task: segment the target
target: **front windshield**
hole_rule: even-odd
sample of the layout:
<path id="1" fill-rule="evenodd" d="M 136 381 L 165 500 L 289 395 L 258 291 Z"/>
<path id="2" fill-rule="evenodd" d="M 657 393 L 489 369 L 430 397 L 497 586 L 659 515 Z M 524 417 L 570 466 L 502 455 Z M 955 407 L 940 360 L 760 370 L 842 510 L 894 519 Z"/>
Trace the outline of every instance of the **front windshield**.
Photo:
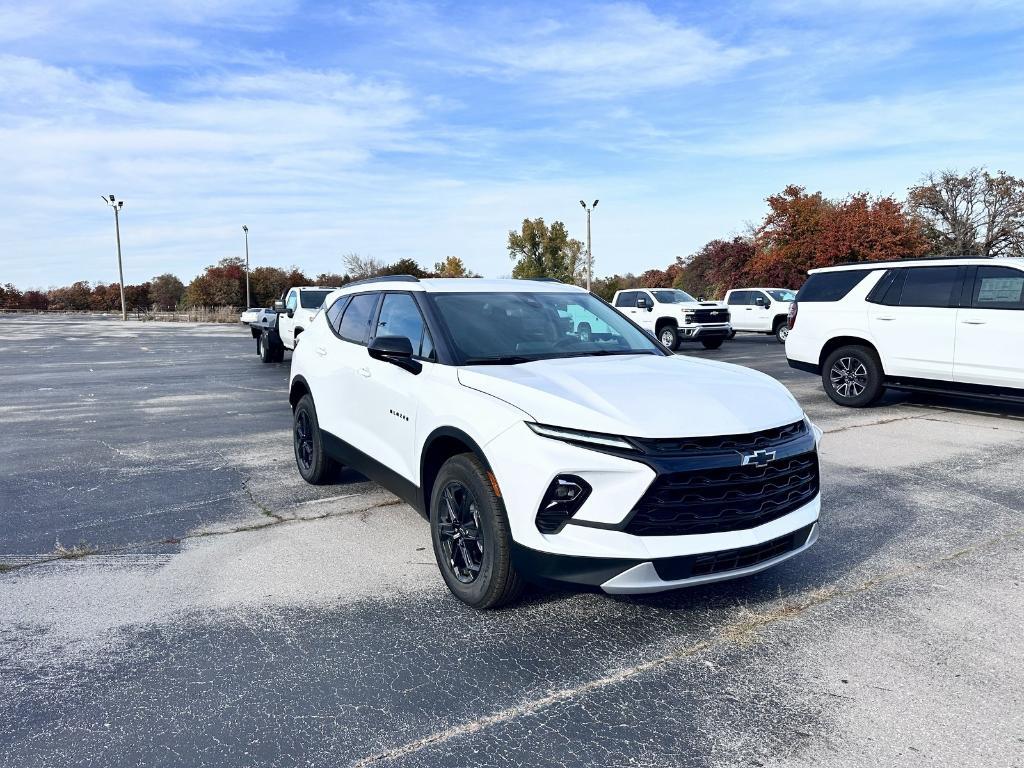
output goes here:
<path id="1" fill-rule="evenodd" d="M 660 303 L 670 304 L 681 303 L 692 303 L 697 301 L 693 297 L 684 291 L 674 289 L 672 290 L 655 290 L 651 291 L 655 298 Z"/>
<path id="2" fill-rule="evenodd" d="M 316 309 L 321 307 L 325 299 L 334 289 L 327 290 L 300 291 L 300 300 L 302 308 L 311 309 Z"/>
<path id="3" fill-rule="evenodd" d="M 796 292 L 786 289 L 771 289 L 767 291 L 773 300 L 781 302 L 793 302 L 796 298 Z"/>
<path id="4" fill-rule="evenodd" d="M 427 293 L 453 345 L 457 364 L 512 364 L 541 359 L 614 354 L 664 354 L 655 342 L 615 310 L 587 293 L 494 292 L 478 293 Z"/>

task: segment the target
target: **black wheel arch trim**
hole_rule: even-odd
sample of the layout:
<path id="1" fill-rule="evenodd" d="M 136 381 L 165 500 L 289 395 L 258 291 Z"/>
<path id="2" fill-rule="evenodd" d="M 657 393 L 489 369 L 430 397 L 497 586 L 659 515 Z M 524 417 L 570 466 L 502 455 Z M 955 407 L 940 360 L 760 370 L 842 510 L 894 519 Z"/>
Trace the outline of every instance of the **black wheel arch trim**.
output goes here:
<path id="1" fill-rule="evenodd" d="M 433 477 L 428 483 L 426 477 L 428 473 L 427 460 L 430 454 L 430 448 L 440 440 L 447 439 L 455 440 L 465 445 L 480 461 L 488 472 L 493 472 L 484 452 L 478 443 L 464 431 L 455 427 L 445 426 L 437 428 L 430 433 L 424 441 L 420 456 L 420 487 L 418 491 L 421 497 L 417 510 L 420 514 L 429 519 L 430 495 L 433 483 Z"/>
<path id="2" fill-rule="evenodd" d="M 289 402 L 292 409 L 296 407 L 299 401 L 304 394 L 309 394 L 312 398 L 312 393 L 308 383 L 302 375 L 297 375 L 291 382 L 289 389 Z M 302 394 L 296 394 L 300 392 Z"/>

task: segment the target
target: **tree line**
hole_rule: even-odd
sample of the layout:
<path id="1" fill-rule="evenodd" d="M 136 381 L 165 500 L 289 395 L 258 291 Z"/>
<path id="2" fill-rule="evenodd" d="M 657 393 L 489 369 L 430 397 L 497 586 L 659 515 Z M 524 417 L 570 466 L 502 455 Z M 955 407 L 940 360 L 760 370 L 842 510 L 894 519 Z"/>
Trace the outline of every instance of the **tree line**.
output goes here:
<path id="1" fill-rule="evenodd" d="M 837 200 L 793 184 L 766 199 L 768 210 L 761 222 L 740 235 L 710 241 L 694 253 L 678 257 L 666 267 L 609 276 L 592 281 L 592 291 L 608 300 L 618 290 L 635 287 L 678 287 L 696 296 L 719 298 L 731 287 L 750 285 L 797 288 L 804 282 L 807 270 L 841 263 L 878 261 L 936 255 L 1024 256 L 1024 181 L 1001 171 L 992 174 L 984 169 L 972 169 L 962 174 L 951 170 L 928 174 L 909 190 L 905 200 L 859 192 Z M 145 283 L 124 286 L 128 311 L 245 305 L 245 264 L 241 258 L 228 258 L 208 267 L 187 285 L 171 273 L 160 275 Z M 428 269 L 409 257 L 390 263 L 352 253 L 342 258 L 344 272 L 307 276 L 298 268 L 254 267 L 249 274 L 252 306 L 268 306 L 292 285 L 342 286 L 354 280 L 389 274 L 409 274 L 419 277 L 479 277 L 454 255 Z M 508 232 L 507 246 L 514 278 L 551 278 L 581 285 L 587 256 L 582 242 L 571 237 L 564 223 L 525 218 L 519 229 Z M 0 308 L 120 311 L 119 285 L 80 281 L 69 286 L 21 292 L 11 284 L 0 286 Z"/>

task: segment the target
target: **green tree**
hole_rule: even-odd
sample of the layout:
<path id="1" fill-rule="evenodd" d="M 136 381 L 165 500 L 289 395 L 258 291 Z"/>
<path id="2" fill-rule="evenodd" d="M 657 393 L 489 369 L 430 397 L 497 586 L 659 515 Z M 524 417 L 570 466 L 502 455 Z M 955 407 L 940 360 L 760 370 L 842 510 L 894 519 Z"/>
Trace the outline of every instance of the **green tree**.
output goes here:
<path id="1" fill-rule="evenodd" d="M 468 269 L 460 257 L 450 256 L 443 261 L 435 263 L 434 272 L 437 277 L 448 278 L 469 278 L 480 277 L 480 275 Z"/>
<path id="2" fill-rule="evenodd" d="M 575 283 L 583 266 L 582 252 L 583 246 L 581 242 L 570 237 L 564 224 L 556 220 L 549 228 L 541 217 L 532 220 L 524 219 L 520 231 L 509 231 L 507 247 L 510 257 L 515 263 L 512 273 L 512 277 L 522 279 L 549 277 L 568 283 Z"/>

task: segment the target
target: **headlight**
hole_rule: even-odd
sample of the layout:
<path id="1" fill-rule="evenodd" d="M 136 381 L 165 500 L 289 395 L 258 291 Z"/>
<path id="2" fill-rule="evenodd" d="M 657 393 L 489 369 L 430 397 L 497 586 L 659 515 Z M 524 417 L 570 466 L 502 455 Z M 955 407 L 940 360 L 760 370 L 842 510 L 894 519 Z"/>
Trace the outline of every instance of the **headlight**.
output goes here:
<path id="1" fill-rule="evenodd" d="M 535 433 L 542 436 L 567 442 L 584 445 L 610 447 L 625 450 L 636 451 L 637 447 L 624 438 L 617 436 L 576 430 L 527 422 L 527 426 Z"/>
<path id="2" fill-rule="evenodd" d="M 684 322 L 688 324 L 693 323 L 694 319 L 694 314 L 689 312 L 683 314 L 683 318 Z"/>

